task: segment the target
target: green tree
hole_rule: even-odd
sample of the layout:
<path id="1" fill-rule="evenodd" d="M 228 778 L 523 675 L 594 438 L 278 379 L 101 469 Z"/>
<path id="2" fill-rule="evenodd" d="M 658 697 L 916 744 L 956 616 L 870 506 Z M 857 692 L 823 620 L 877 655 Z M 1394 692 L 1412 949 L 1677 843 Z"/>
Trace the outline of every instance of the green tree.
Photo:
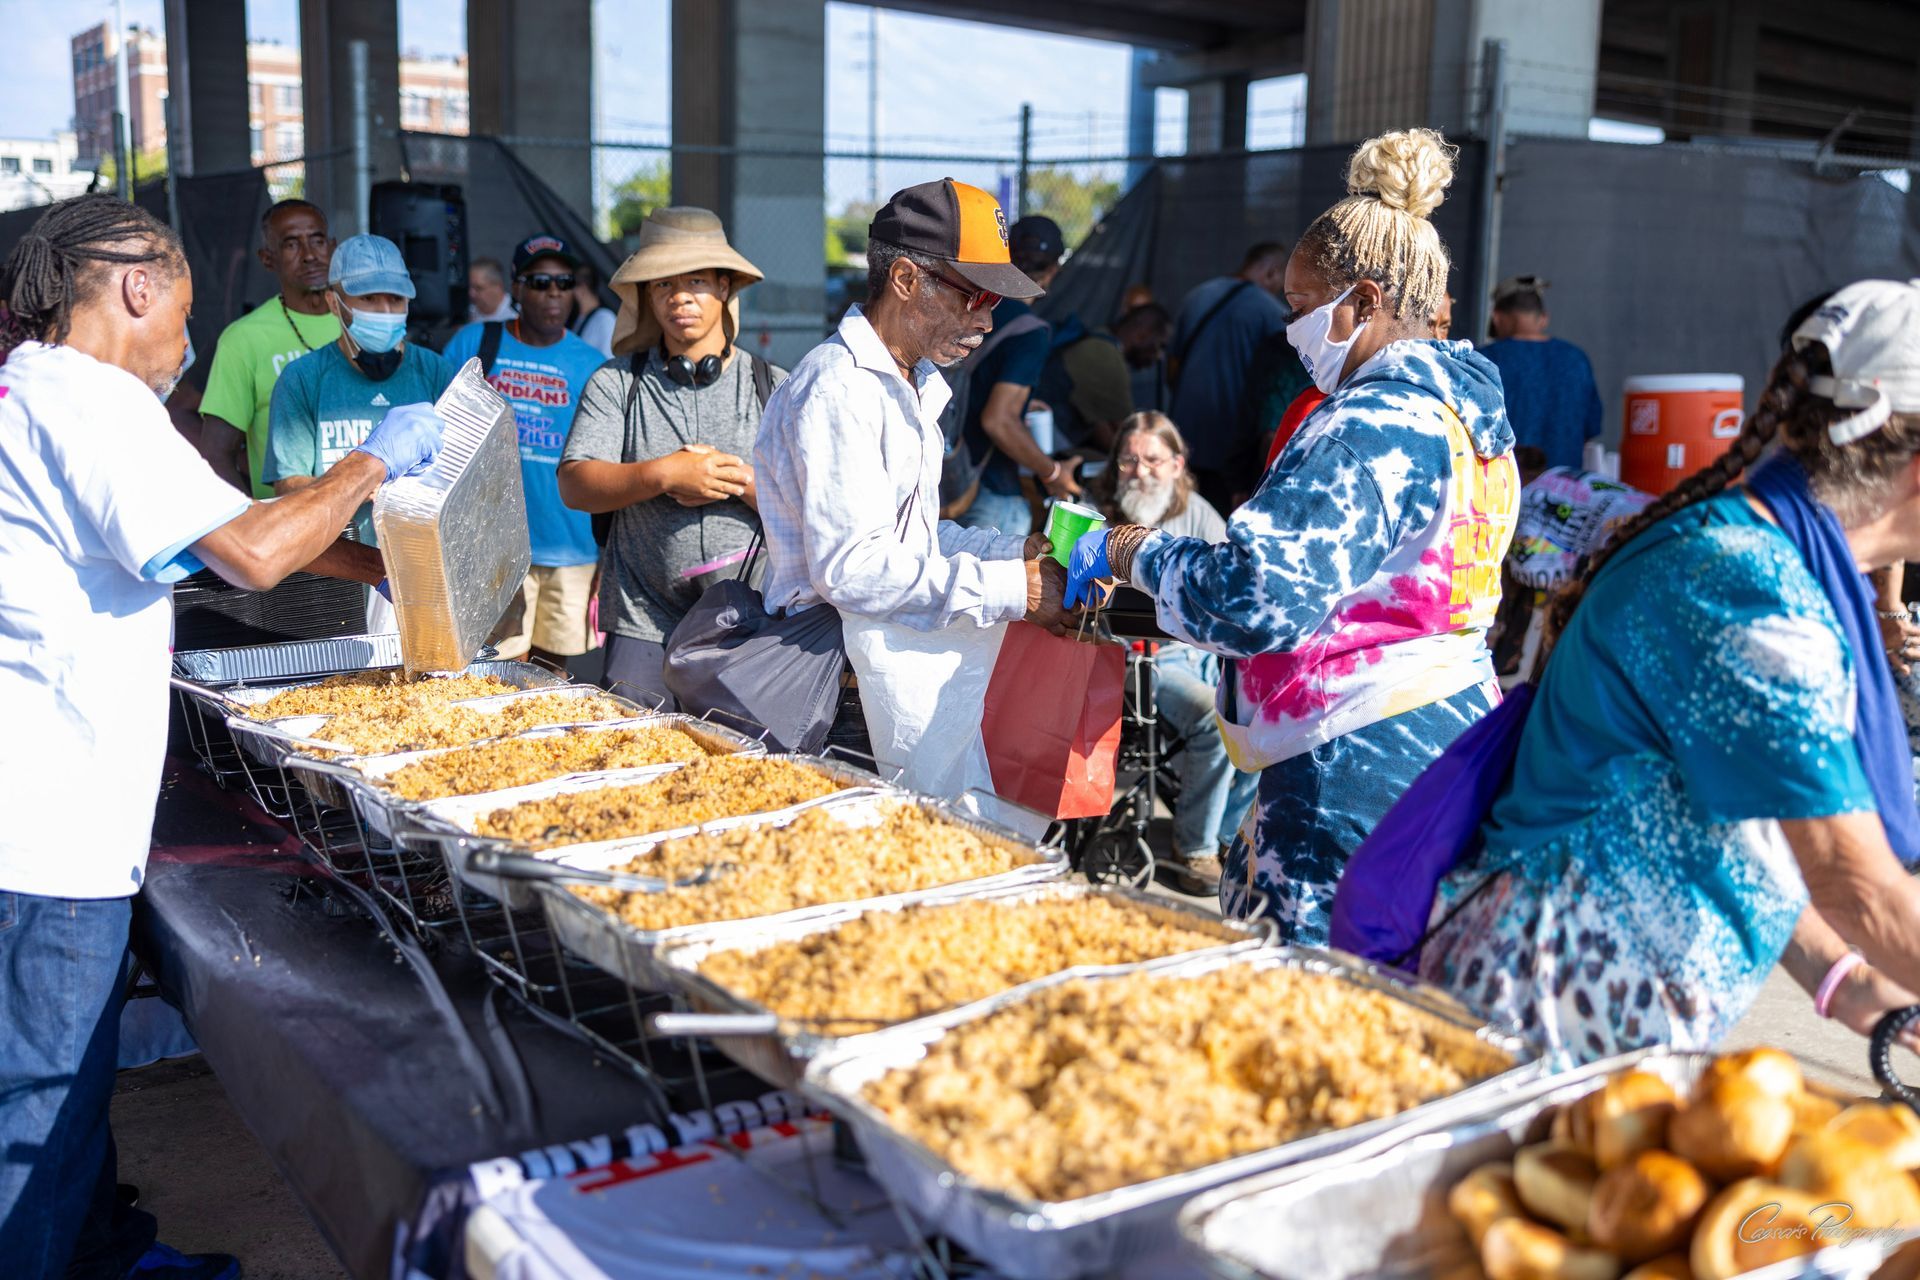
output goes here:
<path id="1" fill-rule="evenodd" d="M 1092 174 L 1082 177 L 1065 167 L 1041 166 L 1030 169 L 1028 176 L 1028 213 L 1047 215 L 1060 225 L 1068 249 L 1076 248 L 1083 242 L 1094 224 L 1112 208 L 1120 196 L 1120 182 Z"/>
<path id="2" fill-rule="evenodd" d="M 648 213 L 671 204 L 671 169 L 668 161 L 663 158 L 645 165 L 612 190 L 613 203 L 606 216 L 605 239 L 618 240 L 636 234 Z"/>
<path id="3" fill-rule="evenodd" d="M 829 215 L 826 222 L 826 258 L 829 266 L 846 266 L 853 257 L 865 255 L 867 246 L 869 225 L 878 206 L 862 201 L 851 202 L 838 213 Z"/>

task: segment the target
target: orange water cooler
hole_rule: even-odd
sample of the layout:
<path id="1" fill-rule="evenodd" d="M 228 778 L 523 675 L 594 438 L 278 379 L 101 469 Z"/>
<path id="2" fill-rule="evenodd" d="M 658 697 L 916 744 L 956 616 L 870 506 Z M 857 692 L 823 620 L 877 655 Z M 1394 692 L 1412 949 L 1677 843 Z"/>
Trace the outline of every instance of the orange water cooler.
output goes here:
<path id="1" fill-rule="evenodd" d="M 1736 374 L 1689 374 L 1632 377 L 1624 382 L 1625 420 L 1620 453 L 1620 481 L 1655 496 L 1669 491 L 1681 481 L 1723 455 L 1740 432 L 1743 419 L 1743 378 Z"/>

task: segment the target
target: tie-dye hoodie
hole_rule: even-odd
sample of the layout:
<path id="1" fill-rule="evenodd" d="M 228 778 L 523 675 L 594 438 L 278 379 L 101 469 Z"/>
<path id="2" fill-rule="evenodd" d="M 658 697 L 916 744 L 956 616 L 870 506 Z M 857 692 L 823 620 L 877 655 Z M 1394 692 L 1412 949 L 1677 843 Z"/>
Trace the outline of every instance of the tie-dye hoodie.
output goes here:
<path id="1" fill-rule="evenodd" d="M 1154 534 L 1135 558 L 1133 581 L 1155 597 L 1160 622 L 1170 634 L 1236 661 L 1234 679 L 1222 685 L 1219 708 L 1229 752 L 1242 768 L 1259 769 L 1386 718 L 1436 702 L 1494 676 L 1484 636 L 1499 603 L 1501 563 L 1513 533 L 1520 491 L 1499 372 L 1467 342 L 1394 342 L 1361 367 L 1310 416 L 1266 474 L 1255 497 L 1232 515 L 1223 545 Z"/>

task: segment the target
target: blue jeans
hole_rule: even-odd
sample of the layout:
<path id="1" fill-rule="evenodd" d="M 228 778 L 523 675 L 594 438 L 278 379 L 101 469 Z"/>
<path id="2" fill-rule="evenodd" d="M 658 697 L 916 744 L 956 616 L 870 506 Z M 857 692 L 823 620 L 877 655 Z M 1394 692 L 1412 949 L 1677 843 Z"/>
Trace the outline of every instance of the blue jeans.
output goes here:
<path id="1" fill-rule="evenodd" d="M 973 503 L 956 518 L 956 523 L 969 528 L 994 528 L 1005 534 L 1025 537 L 1033 531 L 1031 510 L 1024 496 L 1019 493 L 1007 494 L 990 491 L 983 487 L 978 492 Z"/>
<path id="2" fill-rule="evenodd" d="M 1249 810 L 1256 795 L 1259 774 L 1237 770 L 1229 760 L 1223 740 L 1214 725 L 1215 691 L 1222 671 L 1218 657 L 1184 644 L 1163 644 L 1157 651 L 1155 666 L 1155 710 L 1171 731 L 1186 739 L 1175 764 L 1181 791 L 1172 822 L 1173 849 L 1182 856 L 1219 855 Z"/>
<path id="3" fill-rule="evenodd" d="M 58 1280 L 66 1276 L 124 1277 L 154 1238 L 152 1217 L 117 1207 L 109 1108 L 117 1066 L 118 1024 L 131 964 L 127 949 L 131 899 L 73 900 L 0 892 L 0 1254 L 8 1280 Z"/>

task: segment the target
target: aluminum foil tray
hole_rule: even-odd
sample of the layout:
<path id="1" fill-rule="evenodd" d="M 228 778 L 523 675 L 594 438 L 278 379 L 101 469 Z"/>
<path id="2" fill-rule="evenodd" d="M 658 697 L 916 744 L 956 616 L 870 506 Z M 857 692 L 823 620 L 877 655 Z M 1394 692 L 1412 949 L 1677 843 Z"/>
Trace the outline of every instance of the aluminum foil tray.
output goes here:
<path id="1" fill-rule="evenodd" d="M 770 1010 L 702 974 L 699 968 L 718 952 L 752 955 L 771 947 L 830 932 L 863 915 L 901 912 L 908 904 L 894 901 L 832 908 L 821 915 L 774 925 L 761 918 L 732 931 L 716 928 L 697 939 L 672 943 L 657 951 L 656 966 L 670 975 L 670 984 L 696 1011 L 771 1018 Z M 1051 881 L 954 894 L 945 902 L 990 900 L 1012 903 L 1098 896 L 1123 902 L 1164 921 L 1215 934 L 1219 945 L 1122 966 L 1128 968 L 1155 969 L 1209 955 L 1237 953 L 1272 945 L 1272 928 L 1226 917 L 1187 902 L 1118 886 L 1097 886 L 1079 882 Z M 778 1088 L 798 1089 L 807 1061 L 853 1040 L 853 1036 L 827 1036 L 808 1029 L 805 1024 L 781 1019 L 776 1030 L 759 1034 L 716 1034 L 713 1041 L 730 1058 Z M 1112 966 L 1079 966 L 1011 987 L 993 997 L 1107 971 Z"/>
<path id="2" fill-rule="evenodd" d="M 250 646 L 176 652 L 173 656 L 173 673 L 212 687 L 244 681 L 289 681 L 399 665 L 402 660 L 397 632 Z"/>
<path id="3" fill-rule="evenodd" d="M 383 780 L 398 770 L 420 761 L 468 748 L 448 747 L 397 753 L 352 757 L 334 762 L 295 756 L 288 757 L 288 765 L 305 775 L 321 774 L 351 794 L 363 821 L 384 839 L 392 840 L 397 832 L 409 830 L 412 811 L 432 801 L 408 801 L 386 789 Z M 714 755 L 765 755 L 765 744 L 727 727 L 683 713 L 660 713 L 616 721 L 547 727 L 525 731 L 510 737 L 531 739 L 608 733 L 613 731 L 668 725 L 681 728 Z M 552 781 L 601 776 L 597 773 L 579 772 L 557 776 Z M 669 771 L 673 765 L 650 766 L 657 772 Z"/>
<path id="4" fill-rule="evenodd" d="M 849 907 L 864 909 L 942 900 L 1005 887 L 1024 886 L 1063 877 L 1068 869 L 1066 855 L 1060 849 L 1035 847 L 1012 833 L 982 821 L 946 801 L 869 791 L 844 793 L 776 814 L 720 821 L 650 839 L 642 843 L 569 850 L 555 860 L 561 866 L 603 871 L 642 853 L 664 839 L 747 826 L 784 827 L 810 808 L 827 808 L 853 825 L 875 821 L 883 804 L 916 803 L 930 814 L 1018 851 L 1026 862 L 997 875 L 849 903 L 831 903 L 761 917 L 685 925 L 650 931 L 633 928 L 608 911 L 583 901 L 562 885 L 540 884 L 535 891 L 544 903 L 555 940 L 581 958 L 645 990 L 670 991 L 683 972 L 660 964 L 660 952 L 672 944 L 756 936 L 767 929 L 832 917 L 841 918 Z"/>
<path id="5" fill-rule="evenodd" d="M 1379 1150 L 1455 1122 L 1529 1086 L 1544 1072 L 1534 1045 L 1502 1029 L 1490 1026 L 1445 994 L 1344 954 L 1307 949 L 1280 948 L 1166 964 L 1157 970 L 1164 976 L 1195 976 L 1234 964 L 1263 969 L 1285 967 L 1333 975 L 1361 988 L 1386 994 L 1511 1053 L 1515 1068 L 1452 1095 L 1410 1109 L 1400 1115 L 1314 1135 L 1203 1167 L 1065 1202 L 1038 1202 L 983 1186 L 916 1140 L 897 1131 L 862 1095 L 868 1082 L 918 1061 L 955 1026 L 979 1021 L 1056 983 L 1037 984 L 936 1016 L 847 1040 L 837 1050 L 816 1056 L 807 1066 L 803 1091 L 849 1124 L 873 1175 L 923 1226 L 952 1238 L 1014 1280 L 1041 1280 L 1109 1273 L 1127 1259 L 1150 1255 L 1172 1243 L 1176 1212 L 1185 1200 L 1241 1178 L 1343 1151 Z M 1135 965 L 1107 971 L 1091 980 L 1109 981 L 1138 969 Z"/>
<path id="6" fill-rule="evenodd" d="M 1220 1187 L 1191 1201 L 1178 1216 L 1178 1232 L 1214 1275 L 1234 1280 L 1417 1280 L 1478 1260 L 1475 1250 L 1447 1211 L 1446 1195 L 1472 1168 L 1509 1159 L 1520 1146 L 1545 1140 L 1552 1110 L 1596 1090 L 1614 1072 L 1635 1068 L 1659 1074 L 1685 1096 L 1715 1055 L 1654 1049 L 1603 1060 L 1564 1074 L 1541 1078 L 1506 1096 L 1487 1098 L 1469 1114 L 1387 1149 L 1356 1148 Z M 1748 1273 L 1741 1280 L 1865 1280 L 1891 1252 L 1889 1242 L 1862 1239 Z"/>
<path id="7" fill-rule="evenodd" d="M 446 423 L 436 463 L 418 476 L 402 476 L 378 489 L 373 502 L 373 520 L 390 582 L 404 664 L 410 672 L 462 669 L 483 645 L 518 591 L 532 561 L 515 419 L 508 403 L 486 383 L 478 359 L 469 359 L 434 406 Z"/>

